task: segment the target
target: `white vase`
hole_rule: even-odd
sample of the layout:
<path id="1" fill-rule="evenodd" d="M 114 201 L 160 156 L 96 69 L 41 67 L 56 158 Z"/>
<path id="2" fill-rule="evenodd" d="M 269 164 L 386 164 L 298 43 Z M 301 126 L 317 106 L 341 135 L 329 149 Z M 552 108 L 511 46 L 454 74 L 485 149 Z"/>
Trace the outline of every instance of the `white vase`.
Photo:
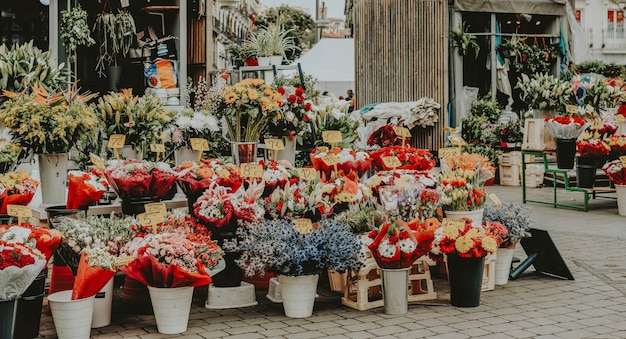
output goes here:
<path id="1" fill-rule="evenodd" d="M 117 151 L 122 159 L 131 159 L 142 160 L 143 158 L 141 153 L 138 148 L 133 148 L 133 146 L 129 145 L 123 145 L 125 146 Z"/>
<path id="2" fill-rule="evenodd" d="M 95 297 L 93 309 L 93 313 L 91 327 L 96 328 L 104 327 L 110 325 L 111 321 L 112 300 L 113 292 L 114 277 L 112 277 L 103 288 L 99 292 Z"/>
<path id="3" fill-rule="evenodd" d="M 296 139 L 288 136 L 284 139 L 284 143 L 285 149 L 278 151 L 277 156 L 277 160 L 287 160 L 291 164 L 295 166 L 296 144 L 297 144 Z M 270 158 L 274 159 L 273 158 L 273 152 L 269 150 Z"/>
<path id="4" fill-rule="evenodd" d="M 259 57 L 257 58 L 259 66 L 270 66 L 271 60 L 271 58 L 269 57 Z"/>
<path id="5" fill-rule="evenodd" d="M 38 159 L 40 179 L 40 184 L 43 204 L 50 204 L 63 205 L 66 203 L 67 171 L 67 154 L 63 153 L 64 154 L 39 154 Z"/>
<path id="6" fill-rule="evenodd" d="M 401 269 L 387 269 L 381 268 L 382 276 L 382 284 L 384 307 L 384 313 L 392 315 L 397 315 L 406 314 L 408 310 L 408 280 L 409 282 L 408 274 L 409 268 Z"/>
<path id="7" fill-rule="evenodd" d="M 191 149 L 187 147 L 183 147 L 174 151 L 176 165 L 180 165 L 181 163 L 191 161 L 193 162 L 198 160 L 198 151 L 194 151 Z"/>
<path id="8" fill-rule="evenodd" d="M 280 287 L 280 291 L 284 309 L 286 316 L 292 318 L 303 318 L 311 316 L 312 314 L 317 287 L 319 275 L 290 276 L 278 275 Z"/>
<path id="9" fill-rule="evenodd" d="M 472 223 L 474 226 L 481 225 L 483 217 L 484 209 L 480 209 L 469 211 L 451 211 L 445 210 L 445 216 L 448 218 L 461 219 L 459 218 L 466 217 L 472 219 Z"/>
<path id="10" fill-rule="evenodd" d="M 177 334 L 185 332 L 187 328 L 193 295 L 193 286 L 170 288 L 159 288 L 148 286 L 150 296 L 157 326 L 158 332 L 164 334 Z"/>
<path id="11" fill-rule="evenodd" d="M 515 247 L 511 248 L 498 248 L 497 253 L 495 265 L 495 285 L 506 285 L 508 282 L 514 250 L 515 250 Z"/>
<path id="12" fill-rule="evenodd" d="M 283 56 L 281 55 L 275 55 L 270 57 L 270 65 L 274 65 L 279 66 L 282 64 Z"/>
<path id="13" fill-rule="evenodd" d="M 51 294 L 47 297 L 51 311 L 58 338 L 60 339 L 71 338 L 90 338 L 94 300 L 94 296 L 87 298 L 75 300 L 71 300 L 72 290 L 58 292 Z"/>
<path id="14" fill-rule="evenodd" d="M 618 208 L 618 214 L 621 216 L 626 216 L 626 185 L 619 185 L 615 184 L 617 198 Z"/>

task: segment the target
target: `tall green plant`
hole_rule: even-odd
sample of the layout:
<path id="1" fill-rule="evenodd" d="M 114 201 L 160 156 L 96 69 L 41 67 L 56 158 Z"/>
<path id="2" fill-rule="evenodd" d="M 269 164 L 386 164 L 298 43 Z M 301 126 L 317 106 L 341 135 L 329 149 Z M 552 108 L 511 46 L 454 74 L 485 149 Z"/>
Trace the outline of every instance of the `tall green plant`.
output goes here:
<path id="1" fill-rule="evenodd" d="M 0 90 L 6 90 L 12 92 L 19 91 L 37 84 L 41 85 L 48 91 L 52 92 L 66 84 L 67 82 L 68 71 L 64 68 L 64 63 L 57 65 L 53 59 L 50 51 L 43 51 L 33 45 L 32 39 L 30 42 L 20 45 L 13 45 L 12 49 L 4 45 L 0 45 Z"/>

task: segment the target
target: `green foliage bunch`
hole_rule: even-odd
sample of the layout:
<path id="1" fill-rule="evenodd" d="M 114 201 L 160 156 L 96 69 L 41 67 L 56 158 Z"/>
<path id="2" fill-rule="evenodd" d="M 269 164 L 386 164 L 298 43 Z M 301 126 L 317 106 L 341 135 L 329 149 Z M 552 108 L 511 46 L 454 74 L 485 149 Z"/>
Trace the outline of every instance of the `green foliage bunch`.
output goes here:
<path id="1" fill-rule="evenodd" d="M 32 39 L 30 42 L 20 45 L 13 45 L 11 49 L 4 45 L 0 45 L 0 89 L 6 90 L 12 92 L 18 91 L 27 88 L 36 84 L 40 84 L 48 91 L 54 91 L 67 82 L 68 72 L 64 66 L 64 63 L 57 65 L 53 59 L 50 51 L 43 51 L 33 45 Z"/>
<path id="2" fill-rule="evenodd" d="M 90 34 L 91 31 L 87 22 L 88 13 L 79 4 L 70 10 L 65 10 L 61 11 L 62 19 L 61 17 L 62 23 L 59 27 L 59 32 L 62 43 L 68 55 L 68 59 L 71 63 L 76 60 L 76 49 L 81 46 L 88 47 L 94 45 L 95 41 Z"/>

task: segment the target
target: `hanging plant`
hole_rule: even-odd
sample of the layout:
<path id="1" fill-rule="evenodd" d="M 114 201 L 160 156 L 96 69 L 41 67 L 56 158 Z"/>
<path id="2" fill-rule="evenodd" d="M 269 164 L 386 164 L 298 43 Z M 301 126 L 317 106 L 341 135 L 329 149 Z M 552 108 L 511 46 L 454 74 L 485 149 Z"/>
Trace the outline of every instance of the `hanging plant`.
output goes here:
<path id="1" fill-rule="evenodd" d="M 93 29 L 97 34 L 99 46 L 99 53 L 96 65 L 96 70 L 101 78 L 107 66 L 112 65 L 117 65 L 120 58 L 127 57 L 135 38 L 136 31 L 134 19 L 130 13 L 126 11 L 118 11 L 118 13 L 103 12 L 97 15 L 95 24 Z"/>
<path id="2" fill-rule="evenodd" d="M 61 11 L 62 19 L 62 24 L 59 28 L 60 36 L 62 40 L 62 43 L 68 56 L 69 62 L 72 62 L 76 60 L 76 49 L 81 46 L 88 47 L 95 44 L 95 40 L 90 35 L 90 30 L 87 21 L 88 13 L 79 4 L 77 6 L 68 11 L 68 10 Z"/>
<path id="3" fill-rule="evenodd" d="M 450 33 L 451 42 L 453 47 L 458 47 L 459 51 L 462 56 L 467 56 L 469 49 L 473 50 L 476 57 L 477 57 L 481 46 L 478 45 L 476 36 L 472 34 L 468 33 L 469 26 L 464 22 L 460 25 L 458 30 L 452 30 Z"/>

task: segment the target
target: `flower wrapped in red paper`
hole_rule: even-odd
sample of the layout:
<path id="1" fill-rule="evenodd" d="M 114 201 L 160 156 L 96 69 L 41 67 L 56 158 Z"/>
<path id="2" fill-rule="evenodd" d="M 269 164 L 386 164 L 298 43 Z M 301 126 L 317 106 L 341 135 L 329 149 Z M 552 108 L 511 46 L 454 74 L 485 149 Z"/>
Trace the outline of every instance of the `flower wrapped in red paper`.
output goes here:
<path id="1" fill-rule="evenodd" d="M 205 243 L 194 242 L 178 234 L 164 233 L 166 234 L 150 234 L 142 238 L 136 238 L 127 244 L 123 252 L 136 258 L 122 269 L 128 276 L 146 285 L 160 288 L 167 287 L 199 286 L 208 284 L 212 281 L 208 271 L 216 266 L 222 258 L 223 252 L 220 247 L 212 241 Z"/>
<path id="2" fill-rule="evenodd" d="M 611 148 L 610 154 L 612 158 L 617 158 L 621 156 L 626 155 L 626 136 L 622 136 L 614 135 L 609 137 L 604 141 L 609 144 L 610 150 Z"/>
<path id="3" fill-rule="evenodd" d="M 5 214 L 7 213 L 7 205 L 11 204 L 20 205 L 28 205 L 31 201 L 39 184 L 37 180 L 30 178 L 27 172 L 9 172 L 4 174 L 0 174 L 0 199 L 2 199 L 2 206 L 0 210 L 0 213 Z"/>
<path id="4" fill-rule="evenodd" d="M 193 205 L 194 215 L 208 227 L 220 228 L 230 224 L 234 214 L 234 208 L 232 202 L 233 195 L 228 187 L 221 186 L 216 182 L 211 182 L 209 186 Z"/>
<path id="5" fill-rule="evenodd" d="M 0 239 L 9 243 L 17 243 L 25 245 L 31 248 L 36 249 L 42 253 L 47 262 L 60 244 L 62 238 L 62 234 L 58 230 L 40 226 L 35 226 L 31 224 L 23 223 L 20 225 L 0 225 Z"/>
<path id="6" fill-rule="evenodd" d="M 581 157 L 588 157 L 599 158 L 610 154 L 611 149 L 609 145 L 603 141 L 599 139 L 579 139 L 576 143 L 577 149 Z"/>
<path id="7" fill-rule="evenodd" d="M 242 184 L 242 180 L 238 166 L 230 164 L 224 164 L 216 159 L 208 159 L 210 160 L 201 159 L 201 162 L 184 162 L 173 169 L 179 174 L 178 183 L 187 197 L 198 197 L 210 186 L 212 182 L 216 182 L 220 186 L 228 188 L 228 192 L 235 192 Z"/>
<path id="8" fill-rule="evenodd" d="M 265 183 L 265 190 L 263 196 L 267 197 L 277 188 L 284 188 L 286 184 L 294 184 L 299 180 L 298 173 L 295 168 L 291 165 L 289 161 L 283 160 L 273 161 L 275 160 L 260 160 L 259 162 L 263 167 L 264 170 L 262 179 Z"/>
<path id="9" fill-rule="evenodd" d="M 356 151 L 349 149 L 343 149 L 337 146 L 333 149 L 329 149 L 325 147 L 314 148 L 310 154 L 311 161 L 315 169 L 329 177 L 335 169 L 334 165 L 329 165 L 324 162 L 323 158 L 327 155 L 332 154 L 336 155 L 339 160 L 337 166 L 337 170 L 341 170 L 344 173 L 356 172 L 359 177 L 363 176 L 367 171 L 371 164 L 371 159 L 369 153 L 362 151 Z"/>
<path id="10" fill-rule="evenodd" d="M 552 118 L 545 118 L 545 125 L 548 130 L 555 138 L 564 139 L 576 139 L 590 124 L 584 119 L 578 116 L 559 116 Z"/>
<path id="11" fill-rule="evenodd" d="M 152 198 L 161 199 L 165 198 L 171 189 L 173 185 L 175 185 L 178 178 L 178 173 L 171 168 L 169 164 L 162 162 L 157 162 L 152 169 L 151 173 L 152 175 L 152 179 L 149 193 Z"/>
<path id="12" fill-rule="evenodd" d="M 67 209 L 81 209 L 86 207 L 95 205 L 105 192 L 108 186 L 108 182 L 102 177 L 97 175 L 92 172 L 73 171 L 69 171 L 68 192 L 68 196 L 66 206 Z"/>
<path id="13" fill-rule="evenodd" d="M 115 160 L 109 161 L 109 164 L 104 173 L 111 187 L 122 200 L 149 197 L 150 195 L 150 187 L 152 179 L 150 172 L 152 167 L 149 163 L 139 160 L 128 159 L 130 160 L 119 161 Z"/>
<path id="14" fill-rule="evenodd" d="M 372 196 L 372 190 L 365 184 L 360 182 L 360 178 L 356 176 L 356 172 L 351 172 L 346 175 L 340 170 L 338 176 L 334 179 L 326 179 L 322 174 L 322 179 L 318 185 L 319 185 L 322 192 L 322 197 L 329 205 L 334 206 L 334 212 L 338 213 L 346 209 L 350 203 L 362 203 L 368 198 Z"/>
<path id="15" fill-rule="evenodd" d="M 268 218 L 275 219 L 291 218 L 295 219 L 300 218 L 308 218 L 315 222 L 328 217 L 332 214 L 334 205 L 327 200 L 322 198 L 321 185 L 309 183 L 301 181 L 292 185 L 288 184 L 283 188 L 278 188 L 274 190 L 270 196 L 263 199 Z"/>
<path id="16" fill-rule="evenodd" d="M 626 185 L 626 168 L 621 160 L 615 160 L 606 163 L 602 168 L 610 179 L 617 185 Z"/>
<path id="17" fill-rule="evenodd" d="M 234 215 L 238 221 L 257 223 L 262 222 L 265 215 L 265 210 L 263 204 L 262 196 L 265 187 L 263 182 L 256 182 L 254 181 L 249 183 L 248 187 L 245 189 L 242 187 L 233 194 L 231 200 L 234 212 Z"/>
<path id="18" fill-rule="evenodd" d="M 381 226 L 379 230 L 373 230 L 368 235 L 370 242 L 368 247 L 371 251 L 374 258 L 381 268 L 392 269 L 408 268 L 419 258 L 428 252 L 421 249 L 425 248 L 429 248 L 428 236 L 422 234 L 420 235 L 425 244 L 420 245 L 415 231 L 411 229 L 407 223 L 401 220 L 397 220 L 392 223 L 386 223 Z"/>
<path id="19" fill-rule="evenodd" d="M 588 132 L 593 135 L 593 134 L 597 133 L 597 134 L 600 138 L 604 138 L 609 136 L 614 135 L 618 128 L 615 124 L 606 122 L 601 122 L 601 125 L 597 126 L 591 125 L 587 128 L 586 132 Z"/>
<path id="20" fill-rule="evenodd" d="M 372 146 L 377 145 L 384 148 L 398 146 L 402 146 L 403 142 L 402 138 L 397 135 L 394 129 L 394 125 L 384 125 L 379 128 L 370 135 L 367 141 L 368 146 Z M 411 139 L 410 137 L 405 138 L 405 144 L 409 144 Z"/>
<path id="21" fill-rule="evenodd" d="M 35 249 L 19 243 L 11 243 L 0 239 L 0 287 L 0 300 L 11 300 L 19 298 L 26 290 L 45 266 L 46 261 L 42 253 Z"/>
<path id="22" fill-rule="evenodd" d="M 387 170 L 394 170 L 386 166 L 383 160 L 384 157 L 393 156 L 397 157 L 402 165 L 396 169 L 427 171 L 431 170 L 435 165 L 435 161 L 432 154 L 427 149 L 420 149 L 406 145 L 404 147 L 400 146 L 392 146 L 383 148 L 372 152 L 371 156 L 374 167 L 376 171 Z"/>

